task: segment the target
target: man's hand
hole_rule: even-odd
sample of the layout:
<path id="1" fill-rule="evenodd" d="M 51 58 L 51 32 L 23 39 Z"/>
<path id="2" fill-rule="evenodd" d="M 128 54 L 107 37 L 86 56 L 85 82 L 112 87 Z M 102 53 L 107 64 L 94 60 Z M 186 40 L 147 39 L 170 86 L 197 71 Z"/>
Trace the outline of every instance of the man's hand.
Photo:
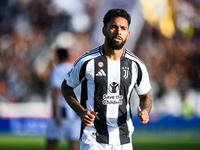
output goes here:
<path id="1" fill-rule="evenodd" d="M 146 109 L 141 110 L 140 106 L 138 106 L 137 109 L 137 116 L 142 124 L 146 124 L 149 120 L 149 115 L 147 111 L 146 110 Z"/>
<path id="2" fill-rule="evenodd" d="M 86 110 L 82 116 L 81 115 L 81 120 L 83 123 L 84 124 L 87 126 L 92 126 L 93 122 L 95 119 L 95 115 L 99 114 L 97 113 L 99 112 L 95 112 L 91 110 Z"/>

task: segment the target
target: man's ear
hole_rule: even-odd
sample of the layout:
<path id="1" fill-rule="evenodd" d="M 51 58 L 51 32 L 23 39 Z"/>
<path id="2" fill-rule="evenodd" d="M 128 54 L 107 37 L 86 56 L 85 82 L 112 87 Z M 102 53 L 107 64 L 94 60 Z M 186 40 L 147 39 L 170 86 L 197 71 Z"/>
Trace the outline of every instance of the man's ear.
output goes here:
<path id="1" fill-rule="evenodd" d="M 105 37 L 106 33 L 106 28 L 104 27 L 103 26 L 102 31 L 102 32 Z"/>
<path id="2" fill-rule="evenodd" d="M 128 31 L 128 33 L 127 40 L 130 34 L 130 31 Z"/>

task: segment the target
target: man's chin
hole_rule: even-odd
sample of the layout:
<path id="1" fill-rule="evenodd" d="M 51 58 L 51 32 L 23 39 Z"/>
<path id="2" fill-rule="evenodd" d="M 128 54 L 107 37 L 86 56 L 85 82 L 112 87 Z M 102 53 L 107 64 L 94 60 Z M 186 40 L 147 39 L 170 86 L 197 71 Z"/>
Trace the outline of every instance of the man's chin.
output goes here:
<path id="1" fill-rule="evenodd" d="M 124 46 L 125 42 L 121 41 L 117 41 L 109 38 L 107 36 L 107 40 L 110 47 L 115 50 L 119 50 Z"/>
<path id="2" fill-rule="evenodd" d="M 112 47 L 112 48 L 116 50 L 120 50 L 123 46 L 124 45 L 116 45 Z"/>

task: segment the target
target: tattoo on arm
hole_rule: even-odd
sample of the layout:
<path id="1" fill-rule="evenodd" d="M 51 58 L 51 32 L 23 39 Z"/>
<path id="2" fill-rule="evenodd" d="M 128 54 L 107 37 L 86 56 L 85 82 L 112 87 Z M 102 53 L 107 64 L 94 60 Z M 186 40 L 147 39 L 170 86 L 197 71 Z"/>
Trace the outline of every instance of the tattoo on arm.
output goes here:
<path id="1" fill-rule="evenodd" d="M 146 109 L 148 113 L 150 113 L 152 106 L 152 99 L 149 91 L 148 93 L 147 93 L 143 95 L 141 95 L 139 96 L 140 100 L 140 105 L 141 109 Z"/>
<path id="2" fill-rule="evenodd" d="M 85 110 L 78 101 L 75 94 L 74 95 L 73 88 L 69 87 L 66 82 L 66 80 L 64 80 L 61 87 L 62 94 L 66 101 L 69 105 L 77 114 L 77 115 L 81 117 L 81 114 L 82 116 L 84 110 Z"/>

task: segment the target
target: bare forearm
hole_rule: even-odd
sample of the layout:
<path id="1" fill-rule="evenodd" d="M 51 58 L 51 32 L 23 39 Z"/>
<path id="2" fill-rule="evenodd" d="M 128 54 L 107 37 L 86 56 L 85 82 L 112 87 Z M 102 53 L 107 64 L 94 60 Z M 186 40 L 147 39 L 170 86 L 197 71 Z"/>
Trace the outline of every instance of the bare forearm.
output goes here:
<path id="1" fill-rule="evenodd" d="M 53 88 L 52 91 L 52 97 L 53 101 L 52 105 L 53 103 L 52 109 L 53 107 L 53 113 L 55 117 L 59 115 L 58 112 L 59 114 L 58 100 L 59 102 L 59 95 L 60 89 L 58 88 Z"/>
<path id="2" fill-rule="evenodd" d="M 66 101 L 69 105 L 77 114 L 77 115 L 81 117 L 83 114 L 83 113 L 85 110 L 80 104 L 77 99 L 73 91 L 73 88 L 69 87 L 66 83 L 66 80 L 64 80 L 62 84 L 61 89 L 62 94 Z"/>
<path id="3" fill-rule="evenodd" d="M 152 99 L 149 91 L 147 94 L 142 95 L 138 96 L 140 97 L 140 104 L 139 104 L 141 109 L 144 110 L 142 109 L 146 109 L 148 113 L 150 113 L 152 106 Z"/>

